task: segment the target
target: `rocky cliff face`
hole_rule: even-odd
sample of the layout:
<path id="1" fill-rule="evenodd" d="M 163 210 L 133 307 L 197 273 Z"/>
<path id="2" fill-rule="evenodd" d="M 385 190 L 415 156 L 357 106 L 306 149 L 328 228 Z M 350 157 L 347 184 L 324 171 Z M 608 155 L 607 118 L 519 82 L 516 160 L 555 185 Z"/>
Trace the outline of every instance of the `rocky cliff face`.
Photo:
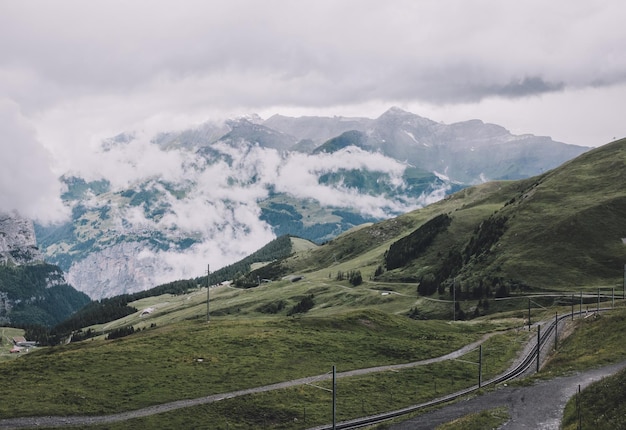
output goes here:
<path id="1" fill-rule="evenodd" d="M 37 246 L 34 226 L 32 221 L 24 218 L 17 213 L 0 213 L 0 325 L 9 324 L 19 327 L 35 324 L 50 327 L 54 326 L 82 307 L 90 301 L 88 296 L 67 284 L 64 273 L 58 266 L 47 264 Z"/>
<path id="2" fill-rule="evenodd" d="M 32 221 L 22 217 L 15 213 L 10 214 L 6 213 L 0 213 L 0 264 L 7 265 L 21 265 L 30 263 L 43 261 L 43 256 L 37 247 L 34 227 Z"/>
<path id="3" fill-rule="evenodd" d="M 73 285 L 80 285 L 84 293 L 97 300 L 112 296 L 139 291 L 154 287 L 158 282 L 157 273 L 158 262 L 154 256 L 145 251 L 150 244 L 139 242 L 123 242 L 92 253 L 85 258 L 72 264 L 67 273 L 68 282 Z"/>

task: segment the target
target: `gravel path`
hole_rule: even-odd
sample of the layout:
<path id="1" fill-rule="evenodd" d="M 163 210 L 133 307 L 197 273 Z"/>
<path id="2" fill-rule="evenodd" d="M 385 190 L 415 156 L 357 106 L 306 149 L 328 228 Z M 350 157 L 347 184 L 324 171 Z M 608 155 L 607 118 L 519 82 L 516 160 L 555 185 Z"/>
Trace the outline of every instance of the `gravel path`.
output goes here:
<path id="1" fill-rule="evenodd" d="M 577 392 L 579 384 L 583 387 L 626 366 L 626 362 L 618 364 L 584 372 L 573 376 L 556 378 L 552 380 L 540 382 L 530 387 L 512 387 L 502 386 L 494 391 L 481 396 L 458 402 L 391 427 L 394 430 L 408 430 L 431 429 L 443 423 L 471 413 L 500 406 L 506 406 L 512 419 L 500 429 L 507 430 L 534 429 L 558 429 L 564 406 L 568 399 Z M 117 422 L 199 405 L 250 394 L 270 391 L 332 379 L 332 373 L 298 379 L 270 385 L 192 399 L 177 401 L 116 414 L 97 416 L 57 416 L 25 417 L 0 420 L 0 429 L 34 428 L 84 426 Z M 379 372 L 420 366 L 451 359 L 455 359 L 475 349 L 487 339 L 496 333 L 490 333 L 478 340 L 446 355 L 410 363 L 382 366 L 336 373 L 337 378 L 341 378 Z M 523 355 L 537 343 L 531 339 L 526 346 Z"/>
<path id="2" fill-rule="evenodd" d="M 320 381 L 332 379 L 332 373 L 293 380 L 270 385 L 192 399 L 177 401 L 116 414 L 97 416 L 54 416 L 24 417 L 0 420 L 0 429 L 34 428 L 84 426 L 117 422 L 161 413 L 183 408 L 216 402 L 222 400 L 250 394 L 282 389 L 299 385 L 310 384 Z M 342 378 L 372 373 L 414 367 L 425 365 L 440 361 L 455 359 L 475 349 L 486 340 L 497 333 L 488 333 L 480 339 L 457 350 L 442 356 L 410 363 L 382 366 L 336 373 L 336 378 Z"/>
<path id="3" fill-rule="evenodd" d="M 469 414 L 503 406 L 508 408 L 511 419 L 498 429 L 503 430 L 559 430 L 564 407 L 567 401 L 577 393 L 579 384 L 583 388 L 595 381 L 615 373 L 626 366 L 626 362 L 620 363 L 579 373 L 571 376 L 561 377 L 546 381 L 541 381 L 531 386 L 525 387 L 518 387 L 502 386 L 494 391 L 467 400 L 463 400 L 404 422 L 390 426 L 390 430 L 430 430 L 437 426 Z"/>

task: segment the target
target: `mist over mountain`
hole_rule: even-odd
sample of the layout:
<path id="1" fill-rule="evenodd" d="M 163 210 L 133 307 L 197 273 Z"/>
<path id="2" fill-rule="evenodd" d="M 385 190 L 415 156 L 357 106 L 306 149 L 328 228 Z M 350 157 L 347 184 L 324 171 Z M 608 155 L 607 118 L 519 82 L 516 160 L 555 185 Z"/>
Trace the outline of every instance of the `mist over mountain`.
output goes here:
<path id="1" fill-rule="evenodd" d="M 305 254 L 297 254 L 256 270 L 249 275 L 251 280 L 271 274 L 275 280 L 296 273 L 360 272 L 375 285 L 412 283 L 420 295 L 451 299 L 455 290 L 457 298 L 477 300 L 494 297 L 505 297 L 525 291 L 546 291 L 558 289 L 569 292 L 571 288 L 601 288 L 605 291 L 621 294 L 626 256 L 626 195 L 623 185 L 626 178 L 626 139 L 621 139 L 591 150 L 540 175 L 513 181 L 495 181 L 466 188 L 426 207 L 368 226 L 350 231 Z"/>
<path id="2" fill-rule="evenodd" d="M 432 203 L 461 188 L 490 180 L 524 178 L 551 169 L 589 149 L 530 135 L 515 136 L 499 126 L 475 120 L 448 125 L 441 124 L 393 107 L 377 119 L 273 116 L 267 120 L 252 115 L 219 123 L 209 122 L 191 129 L 150 134 L 131 130 L 101 142 L 96 163 L 77 167 L 62 178 L 67 188 L 62 200 L 73 211 L 71 220 L 61 225 L 36 225 L 37 238 L 46 259 L 62 267 L 72 285 L 96 299 L 150 288 L 160 283 L 202 275 L 208 262 L 216 269 L 237 261 L 283 234 L 291 234 L 322 243 L 359 224 L 386 219 Z"/>

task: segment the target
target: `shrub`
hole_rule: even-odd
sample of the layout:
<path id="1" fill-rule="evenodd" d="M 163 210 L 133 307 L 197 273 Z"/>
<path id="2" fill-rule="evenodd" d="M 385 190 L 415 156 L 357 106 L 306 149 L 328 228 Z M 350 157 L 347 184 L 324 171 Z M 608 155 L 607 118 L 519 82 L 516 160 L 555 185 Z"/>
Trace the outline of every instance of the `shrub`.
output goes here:
<path id="1" fill-rule="evenodd" d="M 287 315 L 291 316 L 298 313 L 305 313 L 312 309 L 314 305 L 314 297 L 312 293 L 302 299 L 300 302 L 290 309 Z"/>

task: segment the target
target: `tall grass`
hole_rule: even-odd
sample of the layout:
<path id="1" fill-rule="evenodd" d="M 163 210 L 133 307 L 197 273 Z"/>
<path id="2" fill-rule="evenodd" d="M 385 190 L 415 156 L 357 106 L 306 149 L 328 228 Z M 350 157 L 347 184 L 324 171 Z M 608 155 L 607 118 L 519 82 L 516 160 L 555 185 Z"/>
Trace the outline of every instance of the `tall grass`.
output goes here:
<path id="1" fill-rule="evenodd" d="M 298 318 L 238 320 L 186 321 L 145 330 L 127 337 L 111 341 L 95 340 L 44 349 L 0 366 L 0 379 L 21 381 L 12 387 L 12 395 L 0 404 L 0 416 L 99 414 L 119 412 L 180 399 L 199 397 L 326 373 L 334 364 L 343 371 L 389 364 L 408 362 L 443 355 L 464 345 L 493 328 L 494 324 L 450 324 L 439 321 L 416 321 L 375 311 L 361 311 L 332 318 Z"/>
<path id="2" fill-rule="evenodd" d="M 166 413 L 92 428 L 118 430 L 136 428 L 174 428 L 178 427 L 204 429 L 256 429 L 260 428 L 303 429 L 332 422 L 331 407 L 332 397 L 330 380 L 321 380 L 312 384 L 225 400 L 219 402 Z M 470 352 L 458 360 L 448 361 L 413 368 L 337 379 L 337 403 L 336 416 L 339 421 L 401 408 L 425 401 L 478 383 L 478 350 Z M 492 336 L 483 347 L 483 361 L 486 374 L 485 379 L 503 371 L 515 355 L 519 346 L 515 332 Z"/>

